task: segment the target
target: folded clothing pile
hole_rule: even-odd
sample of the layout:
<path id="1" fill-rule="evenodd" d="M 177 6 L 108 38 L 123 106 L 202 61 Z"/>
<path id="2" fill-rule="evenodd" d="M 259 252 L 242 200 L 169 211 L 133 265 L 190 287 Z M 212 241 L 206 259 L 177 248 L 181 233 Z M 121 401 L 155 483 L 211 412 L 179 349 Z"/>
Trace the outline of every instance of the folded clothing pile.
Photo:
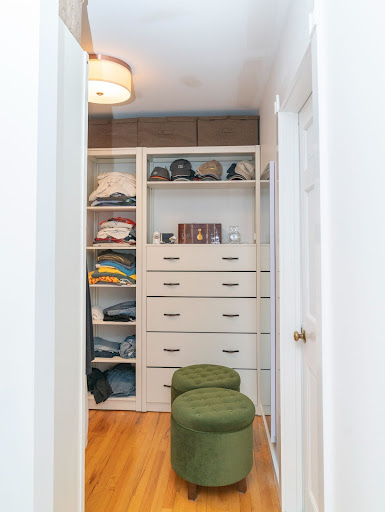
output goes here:
<path id="1" fill-rule="evenodd" d="M 136 223 L 130 219 L 119 217 L 114 217 L 100 223 L 98 232 L 92 244 L 98 246 L 110 243 L 125 245 L 136 245 L 135 229 Z"/>
<path id="2" fill-rule="evenodd" d="M 249 161 L 240 161 L 238 164 L 233 163 L 227 171 L 227 175 L 226 180 L 251 180 L 255 179 L 255 166 Z"/>
<path id="3" fill-rule="evenodd" d="M 136 204 L 136 176 L 128 173 L 110 172 L 98 174 L 98 188 L 92 192 L 89 199 L 92 203 L 91 206 L 131 206 Z"/>
<path id="4" fill-rule="evenodd" d="M 106 400 L 110 397 L 126 397 L 135 395 L 136 385 L 135 366 L 126 363 L 122 363 L 109 370 L 103 372 L 93 367 L 91 374 L 87 376 L 88 391 L 92 393 L 94 396 L 96 403 L 100 403 Z"/>
<path id="5" fill-rule="evenodd" d="M 104 309 L 103 312 L 104 317 L 104 321 L 112 322 L 116 321 L 123 322 L 130 322 L 136 320 L 136 301 L 126 301 Z"/>
<path id="6" fill-rule="evenodd" d="M 105 358 L 120 357 L 127 359 L 134 358 L 136 357 L 136 340 L 135 335 L 130 335 L 125 338 L 122 342 L 117 342 L 104 339 L 100 337 L 94 337 L 94 347 L 95 357 Z"/>
<path id="7" fill-rule="evenodd" d="M 101 251 L 97 259 L 96 267 L 95 271 L 89 272 L 89 284 L 105 284 L 128 285 L 136 284 L 136 259 L 134 254 L 125 254 L 110 250 L 105 251 Z"/>

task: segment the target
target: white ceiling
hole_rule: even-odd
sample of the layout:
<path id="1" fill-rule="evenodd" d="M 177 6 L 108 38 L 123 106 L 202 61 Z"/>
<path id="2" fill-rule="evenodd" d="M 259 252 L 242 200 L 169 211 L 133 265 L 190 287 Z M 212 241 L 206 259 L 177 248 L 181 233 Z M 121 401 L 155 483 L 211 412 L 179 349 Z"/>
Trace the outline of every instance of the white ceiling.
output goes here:
<path id="1" fill-rule="evenodd" d="M 85 0 L 83 14 L 82 47 L 90 53 L 100 53 L 122 59 L 132 67 L 134 95 L 125 105 L 111 106 L 89 104 L 90 117 L 110 117 L 119 118 L 140 116 L 177 115 L 253 114 L 257 113 L 290 0 L 163 0 Z"/>

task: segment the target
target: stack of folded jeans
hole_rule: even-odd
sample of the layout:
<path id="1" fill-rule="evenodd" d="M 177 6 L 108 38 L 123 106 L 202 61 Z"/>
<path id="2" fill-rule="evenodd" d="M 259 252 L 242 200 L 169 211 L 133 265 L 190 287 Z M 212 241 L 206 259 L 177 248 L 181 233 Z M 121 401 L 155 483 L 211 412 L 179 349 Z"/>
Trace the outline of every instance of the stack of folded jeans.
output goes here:
<path id="1" fill-rule="evenodd" d="M 95 271 L 89 272 L 89 284 L 105 284 L 128 285 L 136 284 L 136 257 L 132 254 L 126 254 L 115 252 L 110 250 L 100 252 L 98 257 Z"/>
<path id="2" fill-rule="evenodd" d="M 123 342 L 117 342 L 104 339 L 100 337 L 94 337 L 94 345 L 95 357 L 106 358 L 110 358 L 119 356 L 126 359 L 135 358 L 136 354 L 136 342 L 135 335 L 130 335 L 125 338 Z"/>
<path id="3" fill-rule="evenodd" d="M 103 372 L 95 368 L 92 369 L 92 373 L 87 378 L 88 389 L 94 396 L 96 403 L 100 403 L 106 400 L 110 397 L 126 397 L 135 395 L 136 387 L 136 383 L 135 366 L 124 363 L 116 366 L 110 370 Z"/>
<path id="4" fill-rule="evenodd" d="M 112 322 L 117 321 L 122 322 L 126 322 L 135 321 L 136 317 L 136 301 L 127 301 L 108 307 L 103 310 L 104 317 L 104 321 Z"/>
<path id="5" fill-rule="evenodd" d="M 128 364 L 122 363 L 109 370 L 105 372 L 107 379 L 108 383 L 112 390 L 112 397 L 121 397 L 134 396 L 136 389 L 136 383 L 135 366 Z"/>
<path id="6" fill-rule="evenodd" d="M 134 174 L 115 172 L 107 172 L 98 175 L 98 188 L 90 194 L 89 200 L 92 202 L 91 206 L 96 206 L 119 205 L 130 206 L 136 203 L 136 178 Z"/>
<path id="7" fill-rule="evenodd" d="M 111 243 L 125 245 L 136 245 L 135 228 L 135 222 L 128 218 L 114 217 L 100 223 L 100 228 L 94 240 L 93 245 L 101 246 L 102 245 Z"/>

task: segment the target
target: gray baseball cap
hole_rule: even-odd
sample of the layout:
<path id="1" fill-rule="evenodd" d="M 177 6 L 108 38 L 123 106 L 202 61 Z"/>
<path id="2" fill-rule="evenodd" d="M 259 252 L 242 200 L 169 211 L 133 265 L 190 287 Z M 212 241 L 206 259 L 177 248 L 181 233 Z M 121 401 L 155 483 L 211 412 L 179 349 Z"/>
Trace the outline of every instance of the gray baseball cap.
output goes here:
<path id="1" fill-rule="evenodd" d="M 170 176 L 169 172 L 167 168 L 159 167 L 155 167 L 151 174 L 149 178 L 149 181 L 165 180 L 170 181 Z"/>

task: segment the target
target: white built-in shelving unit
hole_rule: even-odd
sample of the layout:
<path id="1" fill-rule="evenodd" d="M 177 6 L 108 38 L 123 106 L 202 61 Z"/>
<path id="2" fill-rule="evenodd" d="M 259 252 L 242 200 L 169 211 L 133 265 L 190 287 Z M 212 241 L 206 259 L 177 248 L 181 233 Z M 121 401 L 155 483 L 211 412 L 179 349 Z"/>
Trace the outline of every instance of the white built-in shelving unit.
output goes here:
<path id="1" fill-rule="evenodd" d="M 92 242 L 99 222 L 113 216 L 125 214 L 136 221 L 137 245 L 123 250 L 136 251 L 137 267 L 137 286 L 91 285 L 92 303 L 104 307 L 136 297 L 137 305 L 137 322 L 94 322 L 94 332 L 109 339 L 122 340 L 127 334 L 136 333 L 136 360 L 128 360 L 99 358 L 93 363 L 102 369 L 118 363 L 129 362 L 136 364 L 136 398 L 111 398 L 98 406 L 90 396 L 89 403 L 92 408 L 155 411 L 170 411 L 170 381 L 175 369 L 191 364 L 204 363 L 221 364 L 235 368 L 239 372 L 242 382 L 241 390 L 253 400 L 259 413 L 259 404 L 269 400 L 261 392 L 267 386 L 260 386 L 261 380 L 269 379 L 268 359 L 270 302 L 269 295 L 269 181 L 260 181 L 260 146 L 218 147 L 93 149 L 89 151 L 89 193 L 96 188 L 97 173 L 108 171 L 135 172 L 137 177 L 137 207 L 87 207 L 87 256 L 90 271 L 100 250 L 108 249 L 122 250 L 121 246 L 93 246 Z M 195 171 L 201 163 L 215 159 L 223 165 L 222 181 L 188 182 L 156 182 L 147 180 L 155 166 L 164 166 L 170 169 L 170 164 L 177 158 L 187 158 Z M 152 240 L 154 231 L 173 233 L 177 236 L 179 223 L 218 223 L 222 225 L 222 243 L 217 245 L 153 245 Z M 226 181 L 226 172 L 230 164 L 249 159 L 256 165 L 256 180 Z M 241 236 L 241 244 L 228 244 L 228 227 L 238 224 Z M 230 317 L 233 311 L 241 317 Z M 170 317 L 169 313 L 175 313 L 180 316 Z M 225 286 L 226 282 L 236 286 Z M 169 285 L 175 281 L 179 285 Z"/>
<path id="2" fill-rule="evenodd" d="M 124 286 L 110 284 L 100 284 L 90 285 L 91 299 L 92 305 L 98 305 L 104 308 L 128 300 L 136 300 L 137 308 L 137 316 L 136 321 L 128 322 L 106 322 L 99 320 L 93 320 L 94 335 L 114 341 L 122 341 L 128 335 L 136 334 L 136 357 L 128 359 L 119 357 L 109 358 L 95 358 L 92 364 L 103 371 L 119 364 L 131 364 L 136 366 L 136 396 L 130 397 L 112 397 L 97 405 L 92 395 L 88 395 L 89 408 L 111 410 L 141 410 L 141 310 L 142 301 L 141 296 L 141 259 L 142 237 L 141 202 L 142 193 L 141 189 L 142 153 L 141 148 L 124 148 L 122 149 L 91 149 L 88 153 L 87 198 L 97 187 L 97 177 L 99 173 L 115 171 L 135 174 L 137 179 L 137 201 L 136 206 L 107 206 L 93 207 L 87 204 L 87 262 L 89 271 L 94 270 L 97 256 L 102 251 L 108 249 L 136 254 L 136 266 L 137 284 Z M 101 244 L 97 246 L 93 246 L 93 240 L 98 230 L 100 222 L 116 216 L 128 217 L 136 222 L 136 246 L 123 246 L 119 244 Z"/>

